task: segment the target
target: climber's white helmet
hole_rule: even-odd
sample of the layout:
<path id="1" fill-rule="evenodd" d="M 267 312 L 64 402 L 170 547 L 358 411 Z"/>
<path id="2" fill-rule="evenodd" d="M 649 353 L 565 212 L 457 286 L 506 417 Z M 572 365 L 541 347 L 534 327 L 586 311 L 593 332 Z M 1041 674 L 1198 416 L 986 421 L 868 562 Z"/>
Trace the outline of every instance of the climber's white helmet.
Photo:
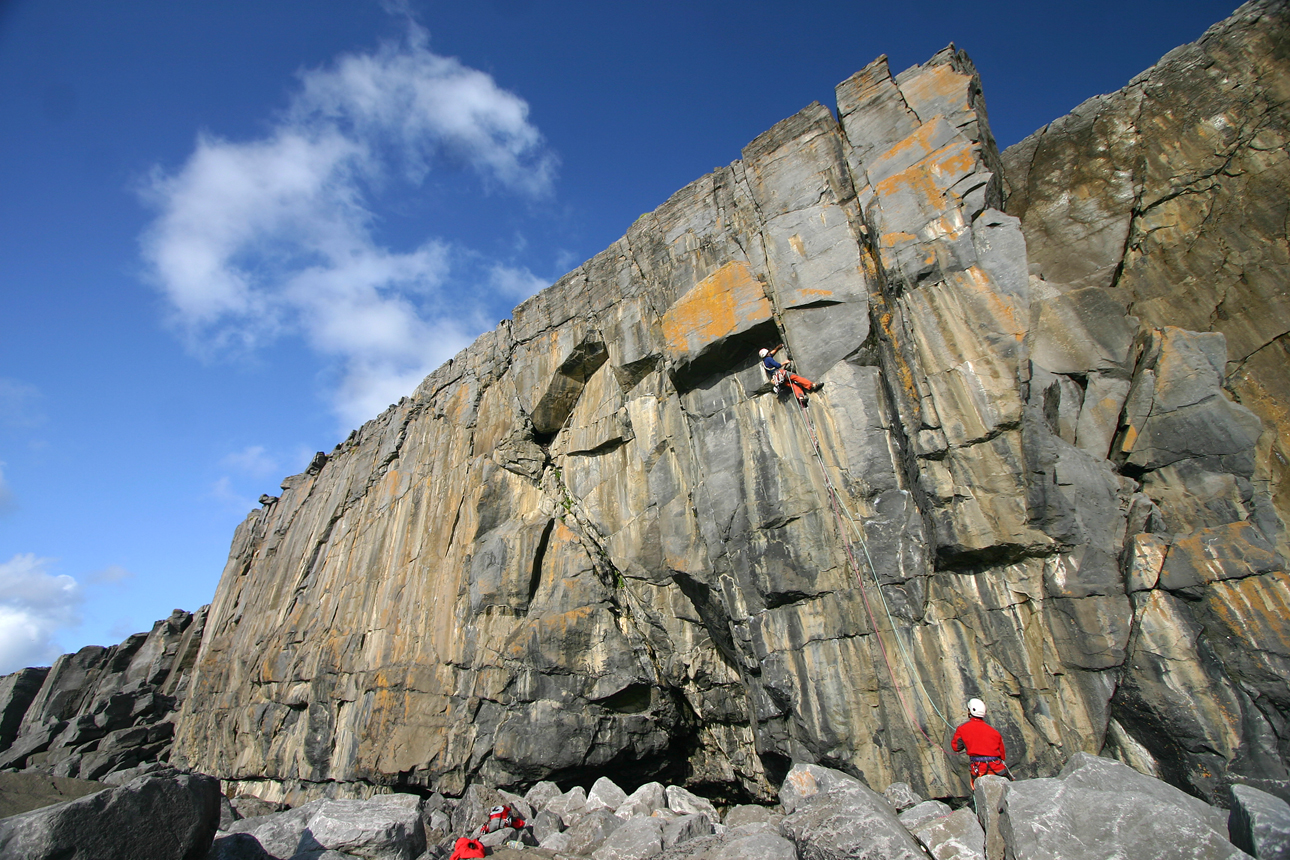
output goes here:
<path id="1" fill-rule="evenodd" d="M 971 698 L 968 703 L 968 711 L 971 717 L 983 718 L 986 713 L 986 706 L 984 702 L 977 698 Z"/>
<path id="2" fill-rule="evenodd" d="M 759 356 L 763 358 L 769 355 L 769 351 L 766 347 L 759 350 Z"/>

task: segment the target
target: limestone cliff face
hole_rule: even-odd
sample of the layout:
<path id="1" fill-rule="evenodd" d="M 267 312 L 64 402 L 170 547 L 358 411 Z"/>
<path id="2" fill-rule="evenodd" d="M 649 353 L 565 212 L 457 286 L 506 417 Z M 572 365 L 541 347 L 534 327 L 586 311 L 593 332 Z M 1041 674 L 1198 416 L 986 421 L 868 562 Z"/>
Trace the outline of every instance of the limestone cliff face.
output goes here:
<path id="1" fill-rule="evenodd" d="M 1263 432 L 1259 417 L 1227 396 L 1225 335 L 1184 320 L 1129 315 L 1123 289 L 1046 271 L 1028 251 L 1024 222 L 1003 211 L 1003 162 L 991 137 L 978 79 L 967 57 L 952 48 L 893 78 L 883 57 L 837 87 L 838 117 L 816 103 L 752 141 L 740 160 L 689 185 L 609 248 L 531 300 L 284 488 L 239 527 L 207 624 L 173 756 L 264 794 L 355 790 L 322 783 L 422 784 L 457 794 L 473 781 L 510 785 L 611 774 L 620 785 L 654 776 L 763 797 L 795 760 L 845 767 L 877 788 L 902 779 L 931 795 L 966 794 L 966 768 L 937 747 L 971 695 L 986 698 L 1020 777 L 1054 773 L 1074 751 L 1108 751 L 1207 796 L 1232 776 L 1286 778 L 1290 591 L 1277 545 L 1281 524 L 1254 467 Z M 755 350 L 782 342 L 802 374 L 825 385 L 804 408 L 770 390 Z M 1285 18 L 1280 14 L 1225 30 L 1284 77 Z M 1259 316 L 1268 310 L 1246 302 L 1229 313 Z"/>

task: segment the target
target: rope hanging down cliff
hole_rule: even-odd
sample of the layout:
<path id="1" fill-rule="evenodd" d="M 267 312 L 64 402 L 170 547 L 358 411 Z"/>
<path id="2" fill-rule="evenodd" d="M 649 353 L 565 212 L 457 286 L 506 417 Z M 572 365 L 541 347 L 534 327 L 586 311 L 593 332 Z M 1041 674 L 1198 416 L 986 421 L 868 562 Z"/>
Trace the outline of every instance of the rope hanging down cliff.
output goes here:
<path id="1" fill-rule="evenodd" d="M 944 752 L 941 746 L 933 740 L 916 717 L 900 686 L 866 589 L 863 572 L 857 560 L 851 535 L 859 542 L 884 609 L 888 624 L 906 666 L 931 708 L 948 728 L 955 728 L 940 710 L 923 683 L 921 676 L 898 633 L 859 520 L 850 510 L 837 490 L 824 460 L 816 429 L 807 411 L 805 400 L 798 390 L 798 386 L 792 386 L 800 415 L 810 438 L 814 457 L 819 466 L 849 565 L 856 577 L 863 603 L 895 692 L 906 719 L 931 746 Z M 763 367 L 768 369 L 767 357 L 782 348 L 777 346 L 774 351 L 762 350 Z M 820 386 L 809 384 L 808 390 L 815 390 Z"/>

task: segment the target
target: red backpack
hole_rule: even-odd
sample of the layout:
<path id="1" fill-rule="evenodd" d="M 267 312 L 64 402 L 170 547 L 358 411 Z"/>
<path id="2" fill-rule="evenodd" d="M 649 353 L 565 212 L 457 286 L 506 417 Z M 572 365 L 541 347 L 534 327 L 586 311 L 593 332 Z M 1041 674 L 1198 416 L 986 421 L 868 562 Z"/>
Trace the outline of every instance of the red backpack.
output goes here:
<path id="1" fill-rule="evenodd" d="M 484 858 L 486 855 L 484 846 L 478 841 L 472 838 L 466 837 L 461 837 L 456 840 L 453 852 L 448 860 L 474 860 L 474 858 Z"/>

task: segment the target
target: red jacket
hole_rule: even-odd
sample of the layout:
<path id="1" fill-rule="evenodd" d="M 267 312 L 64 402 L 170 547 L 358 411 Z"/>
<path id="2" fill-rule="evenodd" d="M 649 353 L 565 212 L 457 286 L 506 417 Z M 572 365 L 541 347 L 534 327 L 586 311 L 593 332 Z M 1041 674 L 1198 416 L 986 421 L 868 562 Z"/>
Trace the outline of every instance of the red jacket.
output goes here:
<path id="1" fill-rule="evenodd" d="M 1001 734 L 979 717 L 971 717 L 969 721 L 958 727 L 951 741 L 951 748 L 956 751 L 965 750 L 970 756 L 994 756 L 1004 760 L 1006 753 Z"/>

